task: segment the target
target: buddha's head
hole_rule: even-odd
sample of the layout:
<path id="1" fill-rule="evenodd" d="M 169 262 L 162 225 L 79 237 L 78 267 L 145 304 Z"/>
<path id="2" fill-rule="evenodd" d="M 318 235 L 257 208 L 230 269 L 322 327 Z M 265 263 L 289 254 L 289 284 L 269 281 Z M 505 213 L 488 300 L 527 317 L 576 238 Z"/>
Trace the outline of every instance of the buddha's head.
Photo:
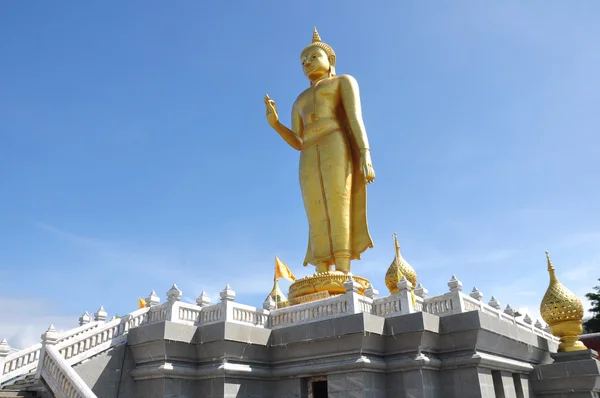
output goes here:
<path id="1" fill-rule="evenodd" d="M 336 58 L 335 53 L 331 46 L 321 41 L 320 37 L 315 27 L 314 29 L 313 38 L 312 43 L 303 50 L 301 54 L 301 60 L 305 76 L 312 82 L 320 79 L 325 76 L 329 76 L 330 77 L 335 75 L 335 68 Z"/>

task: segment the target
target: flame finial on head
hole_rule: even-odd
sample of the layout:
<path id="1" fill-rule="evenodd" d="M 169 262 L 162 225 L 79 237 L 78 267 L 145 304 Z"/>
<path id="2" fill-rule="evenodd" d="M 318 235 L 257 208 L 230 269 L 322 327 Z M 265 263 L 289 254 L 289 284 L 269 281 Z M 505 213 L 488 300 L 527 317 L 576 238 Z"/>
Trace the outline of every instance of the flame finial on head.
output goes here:
<path id="1" fill-rule="evenodd" d="M 312 43 L 321 42 L 321 39 L 316 27 L 316 26 L 314 27 Z"/>

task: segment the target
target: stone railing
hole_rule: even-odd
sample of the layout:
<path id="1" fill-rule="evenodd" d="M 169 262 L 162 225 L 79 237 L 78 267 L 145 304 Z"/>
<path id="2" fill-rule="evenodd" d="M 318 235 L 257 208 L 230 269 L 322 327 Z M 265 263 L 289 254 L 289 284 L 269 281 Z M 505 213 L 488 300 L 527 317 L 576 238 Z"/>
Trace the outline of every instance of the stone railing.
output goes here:
<path id="1" fill-rule="evenodd" d="M 69 398 L 96 398 L 96 396 L 92 391 L 75 371 L 65 360 L 60 353 L 54 346 L 57 340 L 53 338 L 59 335 L 51 328 L 44 334 L 44 347 L 42 352 L 41 363 L 38 372 L 37 377 L 42 378 L 55 396 Z"/>
<path id="2" fill-rule="evenodd" d="M 36 369 L 38 362 L 42 346 L 41 342 L 35 345 L 26 349 L 14 352 L 10 354 L 5 358 L 0 375 L 0 384 L 17 376 L 28 373 Z M 59 334 L 58 342 L 61 342 L 76 339 L 82 334 L 99 326 L 100 322 L 92 322 L 80 326 L 64 333 Z"/>
<path id="3" fill-rule="evenodd" d="M 349 307 L 346 295 L 342 295 L 344 294 L 321 300 L 300 304 L 271 311 L 271 328 L 276 329 L 288 326 L 319 320 L 341 316 L 349 313 Z"/>
<path id="4" fill-rule="evenodd" d="M 146 300 L 147 306 L 123 317 L 106 322 L 106 313 L 103 308 L 95 313 L 95 320 L 91 322 L 91 316 L 86 313 L 80 318 L 80 327 L 59 335 L 54 347 L 67 364 L 72 366 L 105 350 L 126 341 L 128 331 L 142 325 L 165 321 L 201 326 L 224 322 L 240 323 L 256 327 L 275 329 L 358 313 L 369 313 L 383 317 L 392 317 L 421 311 L 439 316 L 443 316 L 472 311 L 481 311 L 513 324 L 522 329 L 548 339 L 556 340 L 538 321 L 534 324 L 528 316 L 520 320 L 509 306 L 502 312 L 499 302 L 493 297 L 487 304 L 482 301 L 483 295 L 476 288 L 469 294 L 462 292 L 462 284 L 454 275 L 448 283 L 450 291 L 440 295 L 428 297 L 426 289 L 420 284 L 414 288 L 404 276 L 398 284 L 399 292 L 386 297 L 378 298 L 376 290 L 371 287 L 365 290 L 365 296 L 358 294 L 359 285 L 351 278 L 345 283 L 346 293 L 317 301 L 276 309 L 274 301 L 267 299 L 262 309 L 235 302 L 235 292 L 228 286 L 220 293 L 221 302 L 211 305 L 208 296 L 203 292 L 196 300 L 195 304 L 181 302 L 182 293 L 175 284 L 167 293 L 167 302 L 161 304 L 154 290 Z M 4 340 L 0 345 L 0 385 L 20 375 L 29 373 L 36 369 L 42 352 L 42 344 L 37 344 L 25 350 L 10 353 L 10 348 Z"/>
<path id="5" fill-rule="evenodd" d="M 277 329 L 294 325 L 307 323 L 363 312 L 372 313 L 374 304 L 372 298 L 363 296 L 358 293 L 359 285 L 356 281 L 350 279 L 344 285 L 347 293 L 320 300 L 296 305 L 279 309 L 274 309 L 272 300 L 265 302 L 265 307 L 270 310 L 270 329 Z"/>
<path id="6" fill-rule="evenodd" d="M 508 323 L 511 323 L 522 329 L 552 341 L 558 342 L 559 340 L 550 333 L 548 328 L 543 328 L 543 325 L 538 321 L 534 324 L 531 318 L 526 313 L 522 320 L 516 316 L 519 315 L 508 305 L 505 310 L 501 309 L 500 303 L 493 295 L 487 304 L 482 301 L 483 295 L 477 288 L 473 288 L 471 293 L 467 294 L 462 291 L 462 283 L 453 275 L 448 284 L 451 292 L 440 295 L 431 297 L 425 297 L 423 300 L 423 311 L 440 316 L 445 316 L 460 313 L 474 311 L 480 311 L 498 318 Z"/>
<path id="7" fill-rule="evenodd" d="M 81 335 L 76 339 L 68 340 L 56 343 L 56 348 L 64 360 L 71 365 L 78 363 L 125 341 L 127 332 L 131 329 L 148 323 L 148 314 L 151 308 L 142 308 L 119 319 L 114 319 L 96 328 L 92 329 Z"/>
<path id="8" fill-rule="evenodd" d="M 394 294 L 389 296 L 375 299 L 373 302 L 373 313 L 378 316 L 387 317 L 396 316 L 402 314 L 402 301 L 400 294 Z"/>

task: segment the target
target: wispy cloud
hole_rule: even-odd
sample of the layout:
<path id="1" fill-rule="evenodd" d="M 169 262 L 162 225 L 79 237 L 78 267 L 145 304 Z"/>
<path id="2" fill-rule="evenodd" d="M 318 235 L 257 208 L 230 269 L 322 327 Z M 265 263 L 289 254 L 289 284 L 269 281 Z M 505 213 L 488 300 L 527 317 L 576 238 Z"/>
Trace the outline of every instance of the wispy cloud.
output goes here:
<path id="1" fill-rule="evenodd" d="M 5 297 L 0 297 L 0 314 L 2 314 L 2 320 L 0 323 L 0 339 L 6 338 L 10 346 L 18 349 L 22 349 L 37 343 L 41 341 L 41 335 L 52 323 L 59 332 L 68 330 L 78 326 L 78 320 L 79 316 L 74 314 L 66 315 L 46 300 L 16 299 Z"/>
<path id="2" fill-rule="evenodd" d="M 99 268 L 95 271 L 93 267 L 79 271 L 86 274 L 92 274 L 98 270 L 102 272 L 117 272 L 121 275 L 137 275 L 139 279 L 151 283 L 158 281 L 166 281 L 169 287 L 175 282 L 183 292 L 186 301 L 193 302 L 203 290 L 214 300 L 218 300 L 220 291 L 228 284 L 239 294 L 267 294 L 272 287 L 273 269 L 270 265 L 273 261 L 271 257 L 258 254 L 259 249 L 250 250 L 251 243 L 236 242 L 236 250 L 224 247 L 213 246 L 210 251 L 200 249 L 186 252 L 178 247 L 137 246 L 104 240 L 82 235 L 43 223 L 37 223 L 37 227 L 60 238 L 67 244 L 87 253 L 86 257 Z M 154 287 L 147 285 L 148 292 Z M 157 291 L 160 297 L 164 295 Z"/>

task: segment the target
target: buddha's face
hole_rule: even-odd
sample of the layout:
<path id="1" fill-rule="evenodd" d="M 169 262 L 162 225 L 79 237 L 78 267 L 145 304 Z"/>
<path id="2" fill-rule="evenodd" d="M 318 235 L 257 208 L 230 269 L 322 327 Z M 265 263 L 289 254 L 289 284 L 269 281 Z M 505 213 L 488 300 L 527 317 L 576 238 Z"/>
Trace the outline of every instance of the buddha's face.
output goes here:
<path id="1" fill-rule="evenodd" d="M 330 61 L 326 53 L 323 49 L 317 47 L 313 47 L 302 53 L 301 58 L 302 65 L 304 74 L 308 79 L 312 81 L 316 80 L 320 78 L 324 75 L 328 74 L 330 67 Z"/>

